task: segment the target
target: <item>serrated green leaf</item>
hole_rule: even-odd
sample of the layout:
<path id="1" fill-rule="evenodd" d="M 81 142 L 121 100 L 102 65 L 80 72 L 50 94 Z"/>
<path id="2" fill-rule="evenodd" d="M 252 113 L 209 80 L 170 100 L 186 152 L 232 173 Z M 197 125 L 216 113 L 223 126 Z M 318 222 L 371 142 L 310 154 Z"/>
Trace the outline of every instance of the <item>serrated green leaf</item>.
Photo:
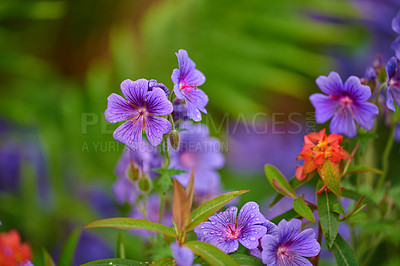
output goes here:
<path id="1" fill-rule="evenodd" d="M 294 197 L 295 199 L 296 195 L 295 192 L 291 186 L 287 181 L 283 175 L 274 167 L 274 166 L 266 164 L 264 169 L 267 179 L 273 188 L 279 193 L 285 196 Z"/>
<path id="2" fill-rule="evenodd" d="M 261 262 L 263 261 L 257 257 L 244 254 L 240 253 L 234 253 L 229 255 L 231 257 L 240 265 L 256 266 L 260 266 L 265 265 Z"/>
<path id="3" fill-rule="evenodd" d="M 338 204 L 337 196 L 330 192 L 327 189 L 321 193 L 317 195 L 317 203 L 319 219 L 320 223 L 328 248 L 331 249 L 336 237 L 338 231 L 339 221 L 339 214 L 333 211 L 333 205 Z M 321 189 L 324 184 L 320 179 L 317 185 L 317 190 Z"/>
<path id="4" fill-rule="evenodd" d="M 321 178 L 324 183 L 329 189 L 331 191 L 336 195 L 340 197 L 341 195 L 340 182 L 340 178 L 339 167 L 337 163 L 333 163 L 329 160 L 326 160 L 326 161 L 318 171 L 319 174 Z"/>
<path id="5" fill-rule="evenodd" d="M 336 240 L 332 247 L 332 251 L 334 255 L 337 265 L 342 266 L 353 266 L 358 265 L 356 258 L 354 257 L 354 253 L 350 247 L 344 239 L 338 234 L 336 238 Z"/>
<path id="6" fill-rule="evenodd" d="M 315 222 L 315 218 L 312 211 L 302 198 L 298 198 L 293 201 L 293 208 L 295 211 L 297 213 L 304 218 L 312 222 Z"/>
<path id="7" fill-rule="evenodd" d="M 176 265 L 174 259 L 171 257 L 165 257 L 167 258 L 162 258 L 158 260 L 157 260 L 150 265 L 154 266 L 163 266 L 172 265 Z"/>
<path id="8" fill-rule="evenodd" d="M 80 235 L 81 231 L 80 228 L 76 228 L 68 238 L 63 247 L 62 250 L 59 260 L 58 265 L 63 266 L 67 266 L 72 265 L 73 258 L 75 251 Z"/>
<path id="9" fill-rule="evenodd" d="M 168 235 L 166 236 L 176 237 L 176 235 L 172 228 L 165 226 L 161 224 L 142 219 L 124 218 L 111 218 L 107 219 L 99 220 L 86 225 L 85 228 L 89 228 L 108 227 L 126 230 L 137 229 L 144 229 L 157 232 L 163 234 Z"/>
<path id="10" fill-rule="evenodd" d="M 182 245 L 191 249 L 193 253 L 201 257 L 208 263 L 212 266 L 214 265 L 218 265 L 222 266 L 227 265 L 239 265 L 236 261 L 216 247 L 208 243 L 200 241 L 190 241 L 185 243 Z"/>
<path id="11" fill-rule="evenodd" d="M 213 214 L 221 208 L 227 203 L 233 199 L 243 194 L 248 192 L 248 190 L 242 190 L 238 191 L 235 191 L 226 193 L 219 196 L 204 203 L 192 212 L 190 218 L 191 222 L 188 227 L 186 231 L 190 231 L 192 230 L 198 225 L 202 222 L 203 222 L 208 219 L 207 218 Z"/>
<path id="12" fill-rule="evenodd" d="M 365 166 L 356 166 L 348 168 L 346 172 L 342 174 L 344 175 L 342 176 L 349 175 L 355 173 L 366 172 L 375 173 L 381 175 L 385 174 L 384 173 L 383 171 L 376 168 Z"/>
<path id="13" fill-rule="evenodd" d="M 148 263 L 127 259 L 115 258 L 111 258 L 113 259 L 103 259 L 90 262 L 87 263 L 82 265 L 83 266 L 108 266 L 112 265 L 125 266 L 132 266 L 145 265 L 149 265 Z"/>

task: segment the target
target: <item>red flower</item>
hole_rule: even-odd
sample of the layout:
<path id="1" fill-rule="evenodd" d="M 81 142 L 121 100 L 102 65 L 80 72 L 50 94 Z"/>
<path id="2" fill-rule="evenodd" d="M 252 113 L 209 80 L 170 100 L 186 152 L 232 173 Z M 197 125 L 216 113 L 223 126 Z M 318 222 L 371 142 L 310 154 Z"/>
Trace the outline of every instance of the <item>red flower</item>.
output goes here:
<path id="1" fill-rule="evenodd" d="M 325 135 L 327 130 L 323 129 L 318 133 L 310 133 L 304 137 L 304 146 L 297 159 L 304 159 L 304 163 L 303 166 L 297 166 L 296 174 L 297 180 L 303 180 L 311 173 L 315 170 L 317 170 L 325 185 L 333 191 L 339 193 L 338 189 L 333 189 L 333 185 L 337 185 L 340 179 L 338 162 L 344 159 L 347 159 L 351 157 L 348 152 L 343 149 L 340 145 L 343 139 L 343 136 L 336 134 Z M 326 169 L 330 168 L 328 172 Z M 334 178 L 336 181 L 331 180 Z M 326 175 L 329 172 L 329 176 Z M 332 177 L 332 172 L 334 176 Z"/>
<path id="2" fill-rule="evenodd" d="M 32 252 L 30 246 L 26 243 L 21 243 L 20 234 L 14 229 L 8 232 L 4 232 L 0 233 L 0 266 L 17 266 L 22 265 L 26 263 L 32 259 Z"/>

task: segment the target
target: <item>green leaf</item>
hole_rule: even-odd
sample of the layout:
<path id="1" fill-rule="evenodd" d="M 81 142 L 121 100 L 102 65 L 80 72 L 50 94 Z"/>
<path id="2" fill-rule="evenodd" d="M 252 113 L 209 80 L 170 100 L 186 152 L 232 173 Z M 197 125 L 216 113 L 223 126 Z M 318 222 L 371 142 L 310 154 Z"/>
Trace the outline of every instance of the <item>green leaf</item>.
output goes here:
<path id="1" fill-rule="evenodd" d="M 339 214 L 333 211 L 333 206 L 338 203 L 337 196 L 327 190 L 317 195 L 317 202 L 318 212 L 320 223 L 328 248 L 331 250 L 332 246 L 333 245 L 338 231 L 339 221 Z M 319 180 L 317 186 L 317 190 L 321 189 L 323 185 L 323 181 Z"/>
<path id="2" fill-rule="evenodd" d="M 376 168 L 365 166 L 356 166 L 348 168 L 346 172 L 342 174 L 344 175 L 342 176 L 349 175 L 355 173 L 366 172 L 375 173 L 381 175 L 385 174 L 384 173 L 383 171 Z"/>
<path id="3" fill-rule="evenodd" d="M 126 258 L 125 251 L 125 247 L 123 243 L 122 232 L 120 231 L 118 235 L 117 241 L 116 256 L 116 257 L 124 259 Z"/>
<path id="4" fill-rule="evenodd" d="M 240 253 L 232 253 L 234 254 L 230 254 L 230 257 L 234 259 L 239 265 L 260 266 L 264 265 L 260 259 L 254 256 L 252 256 Z"/>
<path id="5" fill-rule="evenodd" d="M 150 265 L 152 266 L 163 266 L 172 265 L 176 265 L 174 259 L 171 257 L 165 257 L 167 258 L 162 258 L 157 260 Z"/>
<path id="6" fill-rule="evenodd" d="M 345 220 L 352 216 L 356 214 L 366 206 L 366 204 L 364 204 L 365 194 L 361 196 L 361 197 L 356 203 L 352 211 L 347 215 L 342 219 Z"/>
<path id="7" fill-rule="evenodd" d="M 45 248 L 42 249 L 43 253 L 43 256 L 44 266 L 54 266 L 56 265 L 52 258 L 48 253 Z"/>
<path id="8" fill-rule="evenodd" d="M 187 231 L 191 231 L 192 230 L 198 225 L 202 222 L 204 222 L 210 216 L 221 208 L 227 203 L 233 199 L 243 194 L 248 192 L 250 190 L 242 190 L 238 191 L 235 191 L 226 193 L 219 196 L 206 202 L 201 205 L 191 213 L 191 217 L 190 218 L 191 222 L 187 229 Z"/>
<path id="9" fill-rule="evenodd" d="M 85 228 L 111 227 L 114 228 L 127 230 L 134 229 L 144 229 L 157 232 L 172 237 L 176 237 L 176 235 L 172 228 L 165 226 L 161 224 L 142 219 L 124 218 L 111 218 L 107 219 L 99 220 L 86 225 Z"/>
<path id="10" fill-rule="evenodd" d="M 147 263 L 126 259 L 116 258 L 112 258 L 110 259 L 103 259 L 90 262 L 87 263 L 82 265 L 83 266 L 108 266 L 112 265 L 125 266 L 131 266 L 146 265 L 150 265 Z"/>
<path id="11" fill-rule="evenodd" d="M 297 214 L 298 213 L 301 216 L 308 220 L 312 222 L 315 222 L 315 218 L 313 214 L 313 213 L 309 207 L 305 202 L 303 198 L 298 198 L 293 201 L 293 208 Z"/>
<path id="12" fill-rule="evenodd" d="M 325 185 L 336 195 L 340 197 L 341 196 L 340 181 L 339 167 L 337 163 L 332 163 L 330 160 L 326 160 L 326 161 L 318 171 L 319 174 Z"/>
<path id="13" fill-rule="evenodd" d="M 167 192 L 172 185 L 172 182 L 171 177 L 182 173 L 186 173 L 186 171 L 180 170 L 173 168 L 164 169 L 166 168 L 160 168 L 158 169 L 151 169 L 153 170 L 160 174 L 160 176 L 158 179 L 157 183 L 162 189 L 164 193 Z"/>
<path id="14" fill-rule="evenodd" d="M 76 228 L 68 238 L 65 243 L 62 249 L 58 264 L 60 266 L 67 266 L 72 265 L 72 262 L 76 247 L 80 236 L 81 230 L 80 228 Z"/>
<path id="15" fill-rule="evenodd" d="M 344 188 L 343 190 L 342 188 L 342 196 L 348 198 L 355 200 L 359 200 L 361 198 L 362 194 L 359 193 L 354 191 L 350 190 Z M 379 205 L 374 201 L 368 197 L 365 197 L 364 201 L 370 206 L 377 208 L 379 208 Z"/>
<path id="16" fill-rule="evenodd" d="M 239 265 L 238 263 L 229 256 L 222 251 L 216 247 L 208 243 L 200 241 L 190 241 L 183 244 L 183 246 L 185 246 L 191 249 L 193 253 L 201 257 L 208 263 L 212 266 L 215 265 L 222 265 L 220 266 L 229 265 Z"/>
<path id="17" fill-rule="evenodd" d="M 301 181 L 294 177 L 289 181 L 290 186 L 294 189 L 301 186 L 309 181 L 314 177 L 315 173 L 316 172 L 311 172 L 305 179 Z M 284 197 L 282 194 L 278 193 L 275 197 L 273 201 L 269 206 L 269 208 L 271 208 L 277 203 Z"/>
<path id="18" fill-rule="evenodd" d="M 336 240 L 333 246 L 332 247 L 332 251 L 334 255 L 337 265 L 342 266 L 349 266 L 358 265 L 356 258 L 354 257 L 354 253 L 346 241 L 338 234 L 336 238 Z"/>
<path id="19" fill-rule="evenodd" d="M 290 209 L 292 210 L 287 211 L 284 213 L 270 220 L 272 222 L 276 224 L 278 224 L 282 219 L 289 220 L 295 218 L 302 218 L 294 209 Z M 309 206 L 312 212 L 315 211 L 315 207 L 311 206 Z"/>
<path id="20" fill-rule="evenodd" d="M 338 204 L 334 204 L 332 207 L 332 211 L 341 215 L 345 216 L 345 212 L 341 204 L 339 202 Z"/>
<path id="21" fill-rule="evenodd" d="M 295 192 L 291 186 L 287 181 L 283 175 L 282 175 L 274 166 L 266 164 L 268 165 L 265 165 L 265 172 L 267 179 L 273 188 L 274 187 L 276 191 L 284 196 L 294 197 L 295 199 L 296 195 Z"/>

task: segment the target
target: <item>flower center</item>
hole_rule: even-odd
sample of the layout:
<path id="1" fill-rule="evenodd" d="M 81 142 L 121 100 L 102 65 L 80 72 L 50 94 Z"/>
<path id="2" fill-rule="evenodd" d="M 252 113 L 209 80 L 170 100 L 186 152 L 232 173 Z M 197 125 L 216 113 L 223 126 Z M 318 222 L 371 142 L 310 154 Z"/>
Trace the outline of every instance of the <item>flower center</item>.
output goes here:
<path id="1" fill-rule="evenodd" d="M 229 223 L 228 222 L 226 229 L 226 230 L 228 234 L 227 233 L 227 238 L 232 239 L 237 239 L 239 236 L 241 232 L 241 231 L 237 229 L 235 224 Z"/>
<path id="2" fill-rule="evenodd" d="M 353 101 L 349 96 L 345 96 L 341 98 L 340 99 L 341 103 L 346 106 L 350 105 L 354 102 Z"/>
<path id="3" fill-rule="evenodd" d="M 179 85 L 180 89 L 184 91 L 188 91 L 190 88 L 194 88 L 195 90 L 197 89 L 197 85 L 196 84 L 192 85 L 189 84 L 185 81 L 183 81 L 179 83 Z"/>

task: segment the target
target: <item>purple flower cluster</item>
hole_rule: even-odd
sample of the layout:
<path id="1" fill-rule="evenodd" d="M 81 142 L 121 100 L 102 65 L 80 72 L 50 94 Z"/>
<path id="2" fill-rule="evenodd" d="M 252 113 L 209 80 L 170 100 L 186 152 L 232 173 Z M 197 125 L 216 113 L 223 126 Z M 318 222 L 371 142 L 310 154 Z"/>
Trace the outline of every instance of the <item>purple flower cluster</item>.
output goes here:
<path id="1" fill-rule="evenodd" d="M 327 95 L 316 93 L 310 96 L 310 100 L 315 109 L 316 123 L 324 123 L 331 118 L 330 129 L 331 133 L 342 134 L 352 138 L 357 135 L 357 130 L 355 121 L 362 127 L 368 130 L 371 130 L 374 124 L 374 118 L 378 115 L 379 111 L 378 107 L 372 103 L 366 101 L 371 98 L 371 91 L 369 87 L 361 84 L 360 79 L 354 76 L 349 77 L 344 85 L 339 75 L 335 72 L 331 72 L 328 77 L 324 76 L 317 78 L 316 82 L 320 89 Z"/>
<path id="2" fill-rule="evenodd" d="M 195 192 L 197 195 L 212 196 L 220 192 L 220 176 L 216 170 L 223 167 L 225 162 L 223 154 L 221 152 L 221 146 L 219 140 L 209 136 L 209 131 L 206 125 L 200 124 L 194 124 L 189 121 L 185 121 L 180 124 L 180 128 L 184 130 L 180 132 L 180 144 L 178 150 L 171 150 L 171 162 L 170 167 L 173 168 L 186 171 L 187 172 L 174 176 L 182 185 L 186 186 L 189 179 L 192 168 L 195 167 Z"/>

